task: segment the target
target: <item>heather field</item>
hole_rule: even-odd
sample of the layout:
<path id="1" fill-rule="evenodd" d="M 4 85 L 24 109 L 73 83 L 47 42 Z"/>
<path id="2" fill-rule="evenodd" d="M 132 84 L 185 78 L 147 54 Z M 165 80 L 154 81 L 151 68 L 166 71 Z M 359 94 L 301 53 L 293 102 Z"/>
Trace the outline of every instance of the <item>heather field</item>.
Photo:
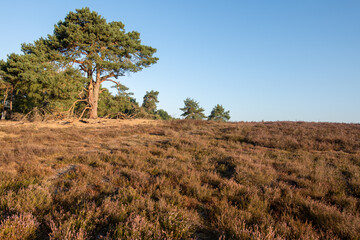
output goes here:
<path id="1" fill-rule="evenodd" d="M 182 120 L 163 121 L 157 120 L 88 120 L 83 122 L 71 121 L 28 123 L 5 121 L 0 122 L 0 239 L 319 239 L 360 239 L 360 124 L 285 122 L 223 123 L 208 121 Z"/>

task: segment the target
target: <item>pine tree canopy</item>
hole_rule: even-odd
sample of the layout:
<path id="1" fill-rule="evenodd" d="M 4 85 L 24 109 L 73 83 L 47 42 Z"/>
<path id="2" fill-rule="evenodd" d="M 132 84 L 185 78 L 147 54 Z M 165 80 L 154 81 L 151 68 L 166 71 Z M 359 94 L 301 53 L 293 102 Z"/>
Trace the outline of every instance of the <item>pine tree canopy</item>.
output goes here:
<path id="1" fill-rule="evenodd" d="M 134 31 L 126 33 L 122 22 L 113 22 L 107 23 L 102 16 L 95 12 L 91 12 L 89 8 L 83 8 L 69 13 L 64 20 L 55 25 L 54 34 L 48 36 L 48 42 L 51 47 L 59 51 L 70 62 L 78 63 L 81 69 L 86 72 L 99 73 L 101 76 L 101 82 L 110 77 L 114 77 L 123 76 L 125 72 L 130 71 L 135 72 L 156 62 L 158 59 L 152 56 L 156 51 L 156 49 L 148 46 L 142 45 L 140 39 L 140 34 Z"/>
<path id="2" fill-rule="evenodd" d="M 183 114 L 180 115 L 186 118 L 184 119 L 196 119 L 200 120 L 201 119 L 206 118 L 206 117 L 203 112 L 204 112 L 204 109 L 200 107 L 199 106 L 199 102 L 195 101 L 194 99 L 188 98 L 185 100 L 184 101 L 184 108 L 180 108 L 181 111 L 183 111 Z"/>
<path id="3" fill-rule="evenodd" d="M 147 91 L 145 95 L 144 95 L 142 107 L 149 113 L 155 113 L 157 107 L 156 104 L 156 103 L 160 102 L 158 100 L 158 95 L 159 93 L 160 92 L 151 90 L 150 92 Z"/>
<path id="4" fill-rule="evenodd" d="M 160 109 L 156 111 L 156 113 L 159 117 L 160 115 L 160 119 L 165 120 L 169 120 L 173 118 L 165 111 L 166 110 Z"/>
<path id="5" fill-rule="evenodd" d="M 124 75 L 128 72 L 136 72 L 157 62 L 158 58 L 152 56 L 156 52 L 155 48 L 141 44 L 140 35 L 137 31 L 125 32 L 124 25 L 122 22 L 107 22 L 102 16 L 88 8 L 82 8 L 68 14 L 63 21 L 59 21 L 54 28 L 54 33 L 45 39 L 40 39 L 33 44 L 25 45 L 23 47 L 27 52 L 46 51 L 49 57 L 64 64 L 71 64 L 82 71 L 87 77 L 88 102 L 90 109 L 90 118 L 97 118 L 97 111 L 100 85 L 105 81 L 110 81 L 116 84 L 119 83 L 113 79 Z"/>
<path id="6" fill-rule="evenodd" d="M 10 86 L 11 92 L 11 98 L 14 103 L 16 111 L 24 113 L 30 111 L 35 107 L 40 107 L 44 105 L 52 105 L 48 108 L 57 108 L 63 110 L 64 105 L 74 100 L 74 94 L 76 98 L 78 91 L 83 88 L 83 78 L 79 72 L 71 68 L 67 69 L 62 69 L 53 62 L 47 60 L 47 57 L 38 52 L 30 53 L 25 53 L 24 55 L 12 54 L 9 55 L 7 61 L 2 66 L 3 80 Z"/>
<path id="7" fill-rule="evenodd" d="M 6 62 L 2 60 L 0 60 L 0 89 L 6 89 L 8 88 L 10 84 L 5 80 L 5 76 Z"/>
<path id="8" fill-rule="evenodd" d="M 212 110 L 210 116 L 209 114 L 208 120 L 222 121 L 223 122 L 227 121 L 231 118 L 230 117 L 229 111 L 224 112 L 226 111 L 225 110 L 222 105 L 217 104 Z"/>

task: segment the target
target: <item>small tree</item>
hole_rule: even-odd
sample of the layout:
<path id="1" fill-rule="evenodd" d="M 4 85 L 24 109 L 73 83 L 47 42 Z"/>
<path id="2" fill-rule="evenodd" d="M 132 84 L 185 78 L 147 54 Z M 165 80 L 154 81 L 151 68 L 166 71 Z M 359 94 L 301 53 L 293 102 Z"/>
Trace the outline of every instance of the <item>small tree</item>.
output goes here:
<path id="1" fill-rule="evenodd" d="M 225 110 L 222 105 L 217 104 L 212 110 L 210 116 L 209 114 L 208 120 L 211 120 L 225 122 L 229 120 L 230 118 L 229 110 L 225 112 Z"/>
<path id="2" fill-rule="evenodd" d="M 156 111 L 156 114 L 163 120 L 169 120 L 173 118 L 165 111 L 166 110 L 161 109 L 160 109 Z"/>
<path id="3" fill-rule="evenodd" d="M 126 92 L 128 88 L 125 86 L 121 85 L 121 92 L 119 89 L 118 95 L 114 96 L 105 88 L 101 88 L 101 92 L 99 95 L 99 107 L 98 116 L 102 117 L 106 116 L 110 118 L 117 118 L 120 116 L 124 117 L 125 116 L 130 116 L 134 114 L 139 108 L 138 104 L 135 99 L 131 97 L 132 93 L 130 92 Z"/>
<path id="4" fill-rule="evenodd" d="M 198 102 L 193 99 L 187 98 L 188 99 L 184 100 L 184 108 L 180 108 L 180 110 L 184 112 L 184 113 L 180 115 L 186 118 L 184 119 L 196 119 L 200 120 L 201 119 L 206 118 L 206 117 L 203 112 L 204 112 L 204 109 L 200 107 L 199 106 L 199 102 Z"/>
<path id="5" fill-rule="evenodd" d="M 158 103 L 158 95 L 159 93 L 160 92 L 151 90 L 150 92 L 146 92 L 145 97 L 144 95 L 142 107 L 146 110 L 146 112 L 153 114 L 155 114 L 156 108 L 157 108 L 156 103 Z"/>

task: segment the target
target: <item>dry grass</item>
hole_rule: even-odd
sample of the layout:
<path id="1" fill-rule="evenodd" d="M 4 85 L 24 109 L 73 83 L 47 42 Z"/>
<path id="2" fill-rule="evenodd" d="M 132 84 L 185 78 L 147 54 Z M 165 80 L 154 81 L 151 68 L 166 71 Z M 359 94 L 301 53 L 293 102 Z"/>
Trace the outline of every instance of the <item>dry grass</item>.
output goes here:
<path id="1" fill-rule="evenodd" d="M 0 122 L 0 239 L 226 239 L 360 239 L 360 124 L 344 124 L 289 122 L 242 123 L 222 123 L 178 120 L 168 121 L 134 120 L 130 121 L 102 120 L 86 122 L 70 121 L 43 123 Z"/>

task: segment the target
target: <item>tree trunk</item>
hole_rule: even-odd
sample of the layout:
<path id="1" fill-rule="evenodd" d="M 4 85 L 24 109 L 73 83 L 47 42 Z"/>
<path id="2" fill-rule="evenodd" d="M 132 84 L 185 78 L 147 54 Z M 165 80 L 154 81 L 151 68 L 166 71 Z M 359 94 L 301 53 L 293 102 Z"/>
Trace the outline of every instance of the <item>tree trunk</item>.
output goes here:
<path id="1" fill-rule="evenodd" d="M 9 117 L 11 118 L 12 117 L 13 103 L 13 91 L 11 91 L 10 99 L 9 106 Z"/>
<path id="2" fill-rule="evenodd" d="M 96 119 L 98 116 L 98 105 L 99 95 L 101 83 L 100 71 L 98 69 L 96 72 L 96 78 L 95 82 L 92 78 L 92 71 L 91 74 L 89 71 L 88 76 L 88 78 L 91 78 L 90 80 L 89 89 L 88 87 L 89 94 L 88 99 L 90 107 L 90 116 L 88 116 L 92 119 Z"/>
<path id="3" fill-rule="evenodd" d="M 13 88 L 11 89 L 9 94 L 10 94 L 9 109 L 9 119 L 13 118 L 12 117 L 13 105 L 13 99 L 14 101 L 13 96 L 14 89 Z"/>
<path id="4" fill-rule="evenodd" d="M 98 116 L 98 102 L 99 96 L 100 84 L 97 82 L 93 82 L 89 87 L 89 96 L 90 112 L 90 116 L 88 116 L 92 119 L 96 119 Z"/>
<path id="5" fill-rule="evenodd" d="M 94 84 L 93 80 L 91 80 L 89 85 L 88 92 L 88 102 L 90 106 L 89 115 L 90 118 L 93 119 L 97 118 L 97 108 L 95 107 L 94 96 Z"/>
<path id="6" fill-rule="evenodd" d="M 6 111 L 4 108 L 1 115 L 1 120 L 5 120 L 6 118 Z"/>
<path id="7" fill-rule="evenodd" d="M 2 111 L 1 120 L 5 120 L 6 116 L 6 102 L 8 95 L 8 89 L 6 89 L 3 102 L 3 107 Z"/>

